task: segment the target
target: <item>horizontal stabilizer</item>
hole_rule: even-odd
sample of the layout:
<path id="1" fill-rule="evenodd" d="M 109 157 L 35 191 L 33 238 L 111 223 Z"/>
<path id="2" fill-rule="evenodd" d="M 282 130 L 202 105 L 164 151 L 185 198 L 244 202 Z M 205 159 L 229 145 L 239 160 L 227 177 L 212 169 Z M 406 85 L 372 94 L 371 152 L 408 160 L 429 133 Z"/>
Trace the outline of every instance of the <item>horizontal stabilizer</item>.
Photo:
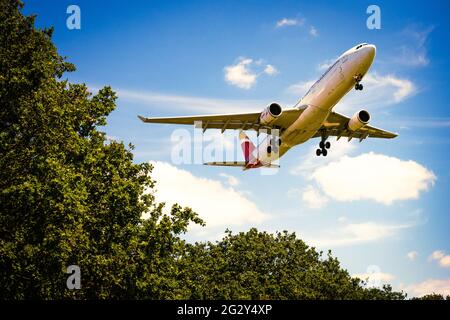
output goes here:
<path id="1" fill-rule="evenodd" d="M 239 167 L 241 167 L 245 170 L 249 169 L 265 167 L 263 168 L 280 168 L 280 166 L 275 164 L 269 163 L 271 164 L 260 164 L 262 163 L 252 164 L 241 161 L 230 161 L 228 162 L 210 162 L 204 163 L 204 165 L 217 166 Z"/>
<path id="2" fill-rule="evenodd" d="M 243 161 L 232 161 L 228 162 L 209 162 L 203 164 L 205 165 L 218 166 L 222 166 L 239 167 L 246 167 L 246 163 Z"/>

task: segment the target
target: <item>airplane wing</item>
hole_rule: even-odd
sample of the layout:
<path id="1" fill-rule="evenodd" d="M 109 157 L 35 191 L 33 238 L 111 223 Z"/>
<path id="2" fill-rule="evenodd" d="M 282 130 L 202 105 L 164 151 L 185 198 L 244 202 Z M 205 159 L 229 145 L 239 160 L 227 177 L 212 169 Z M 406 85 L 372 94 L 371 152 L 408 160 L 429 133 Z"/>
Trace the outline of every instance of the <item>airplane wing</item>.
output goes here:
<path id="1" fill-rule="evenodd" d="M 322 127 L 314 137 L 321 137 L 321 131 L 325 131 L 327 136 L 337 136 L 338 138 L 342 137 L 355 138 L 362 140 L 366 138 L 395 138 L 398 134 L 387 131 L 368 125 L 366 125 L 359 129 L 355 131 L 351 131 L 347 129 L 347 125 L 350 119 L 350 118 L 335 112 L 331 112 Z"/>
<path id="2" fill-rule="evenodd" d="M 303 111 L 303 109 L 292 108 L 284 110 L 278 118 L 274 122 L 269 125 L 261 125 L 259 122 L 261 112 L 233 114 L 206 115 L 174 117 L 165 117 L 149 118 L 138 116 L 139 119 L 146 123 L 176 124 L 187 125 L 194 125 L 194 122 L 201 121 L 202 127 L 203 130 L 210 129 L 221 129 L 223 131 L 227 129 L 235 129 L 248 130 L 252 129 L 256 130 L 263 129 L 270 129 L 274 128 L 285 129 L 289 127 L 299 116 Z"/>

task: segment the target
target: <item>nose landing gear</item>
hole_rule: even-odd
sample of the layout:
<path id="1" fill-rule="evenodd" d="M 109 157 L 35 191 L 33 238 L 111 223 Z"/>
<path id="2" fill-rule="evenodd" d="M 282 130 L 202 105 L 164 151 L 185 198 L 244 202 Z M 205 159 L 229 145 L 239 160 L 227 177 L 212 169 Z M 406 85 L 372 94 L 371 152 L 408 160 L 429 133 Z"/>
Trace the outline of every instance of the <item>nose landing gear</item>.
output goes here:
<path id="1" fill-rule="evenodd" d="M 363 85 L 361 84 L 360 83 L 362 79 L 362 75 L 360 74 L 354 76 L 355 84 L 355 90 L 363 90 Z"/>
<path id="2" fill-rule="evenodd" d="M 327 156 L 328 151 L 326 150 L 331 148 L 331 143 L 328 141 L 326 141 L 327 138 L 323 136 L 322 135 L 322 139 L 319 144 L 319 149 L 316 150 L 316 155 L 319 156 L 324 155 L 322 156 Z"/>

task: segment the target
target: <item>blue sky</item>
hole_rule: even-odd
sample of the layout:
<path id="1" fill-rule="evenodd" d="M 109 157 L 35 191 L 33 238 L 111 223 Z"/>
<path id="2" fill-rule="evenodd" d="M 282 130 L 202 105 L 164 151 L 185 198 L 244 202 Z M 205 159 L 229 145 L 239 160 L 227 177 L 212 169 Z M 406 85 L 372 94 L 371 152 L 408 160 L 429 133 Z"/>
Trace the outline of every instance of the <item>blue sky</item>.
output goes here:
<path id="1" fill-rule="evenodd" d="M 67 76 L 71 82 L 83 82 L 93 89 L 110 84 L 119 94 L 117 108 L 110 116 L 105 130 L 110 137 L 135 144 L 135 162 L 154 161 L 159 199 L 193 207 L 208 222 L 205 229 L 194 228 L 187 237 L 192 240 L 219 239 L 226 227 L 238 232 L 254 226 L 267 231 L 284 230 L 295 231 L 299 237 L 323 250 L 331 249 L 351 274 L 369 274 L 413 295 L 434 291 L 450 294 L 449 200 L 450 180 L 449 152 L 450 142 L 449 80 L 448 3 L 439 1 L 370 2 L 357 1 L 135 1 L 131 4 L 123 1 L 26 1 L 25 13 L 36 13 L 38 26 L 55 26 L 54 40 L 61 53 L 77 66 L 77 71 Z M 238 169 L 207 167 L 197 164 L 175 164 L 171 156 L 174 145 L 170 138 L 178 128 L 192 135 L 193 129 L 158 125 L 146 125 L 137 120 L 136 115 L 161 116 L 254 111 L 260 111 L 273 100 L 285 107 L 292 106 L 332 60 L 349 48 L 361 42 L 374 43 L 377 47 L 377 56 L 361 91 L 352 91 L 335 109 L 348 115 L 364 107 L 371 113 L 373 125 L 399 133 L 399 137 L 390 141 L 372 140 L 333 143 L 329 158 L 316 158 L 313 154 L 318 141 L 314 140 L 293 149 L 280 160 L 281 168 L 275 175 L 264 175 L 258 170 L 243 172 Z M 366 27 L 367 7 L 375 3 L 381 8 L 381 30 L 370 30 Z M 81 30 L 68 30 L 66 9 L 72 3 L 81 8 Z M 232 143 L 232 133 L 227 133 L 224 145 Z"/>

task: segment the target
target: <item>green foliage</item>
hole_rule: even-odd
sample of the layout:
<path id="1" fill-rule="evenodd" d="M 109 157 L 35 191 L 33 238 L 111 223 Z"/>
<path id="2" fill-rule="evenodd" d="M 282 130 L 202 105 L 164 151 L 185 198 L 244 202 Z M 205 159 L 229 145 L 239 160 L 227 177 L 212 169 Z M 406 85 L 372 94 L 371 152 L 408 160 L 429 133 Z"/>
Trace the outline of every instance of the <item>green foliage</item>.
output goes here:
<path id="1" fill-rule="evenodd" d="M 204 224 L 192 210 L 175 205 L 168 215 L 162 213 L 163 205 L 155 203 L 153 193 L 155 182 L 150 178 L 151 164 L 133 164 L 132 145 L 128 149 L 122 142 L 108 141 L 98 127 L 106 124 L 106 117 L 115 107 L 115 94 L 108 86 L 91 95 L 84 84 L 73 84 L 61 79 L 65 73 L 76 69 L 59 55 L 51 40 L 52 29 L 39 30 L 34 27 L 34 17 L 24 17 L 20 11 L 22 5 L 19 1 L 0 0 L 0 277 L 0 299 L 188 299 L 404 299 L 403 293 L 393 292 L 390 286 L 379 289 L 365 289 L 361 281 L 350 277 L 330 253 L 325 257 L 288 232 L 272 235 L 255 229 L 235 235 L 228 231 L 226 237 L 217 243 L 188 244 L 180 238 L 190 223 Z M 81 267 L 81 290 L 67 290 L 66 285 L 66 268 L 73 263 Z M 144 213 L 150 218 L 141 219 Z"/>
<path id="2" fill-rule="evenodd" d="M 448 295 L 444 297 L 445 296 L 441 294 L 431 293 L 433 294 L 428 294 L 421 297 L 415 297 L 411 299 L 413 300 L 450 300 L 450 296 Z"/>
<path id="3" fill-rule="evenodd" d="M 20 12 L 21 2 L 0 0 L 0 169 L 0 264 L 1 298 L 116 298 L 135 297 L 172 298 L 172 288 L 177 286 L 172 270 L 176 269 L 173 257 L 183 245 L 178 236 L 184 232 L 190 221 L 202 223 L 191 210 L 173 206 L 171 217 L 161 214 L 162 206 L 154 203 L 152 195 L 143 192 L 155 186 L 149 175 L 152 167 L 148 164 L 133 164 L 133 154 L 121 143 L 114 141 L 106 143 L 104 133 L 98 131 L 97 127 L 106 124 L 106 117 L 115 107 L 115 93 L 107 86 L 92 97 L 84 84 L 70 84 L 66 81 L 59 81 L 65 71 L 74 71 L 74 66 L 59 56 L 51 40 L 52 30 L 37 30 L 34 26 L 34 17 L 24 17 Z M 70 291 L 66 289 L 66 268 L 72 264 L 80 265 L 82 272 L 82 290 Z M 140 216 L 144 213 L 150 214 L 150 219 L 143 221 Z"/>
<path id="4" fill-rule="evenodd" d="M 332 257 L 330 252 L 323 259 L 323 254 L 308 246 L 293 233 L 283 232 L 275 235 L 251 229 L 247 232 L 234 235 L 228 230 L 225 238 L 215 243 L 205 243 L 187 244 L 185 254 L 181 260 L 183 272 L 181 278 L 189 289 L 187 298 L 192 299 L 405 299 L 402 293 L 393 292 L 389 286 L 382 289 L 365 289 L 361 280 L 350 277 L 347 271 L 342 269 L 337 259 Z"/>

